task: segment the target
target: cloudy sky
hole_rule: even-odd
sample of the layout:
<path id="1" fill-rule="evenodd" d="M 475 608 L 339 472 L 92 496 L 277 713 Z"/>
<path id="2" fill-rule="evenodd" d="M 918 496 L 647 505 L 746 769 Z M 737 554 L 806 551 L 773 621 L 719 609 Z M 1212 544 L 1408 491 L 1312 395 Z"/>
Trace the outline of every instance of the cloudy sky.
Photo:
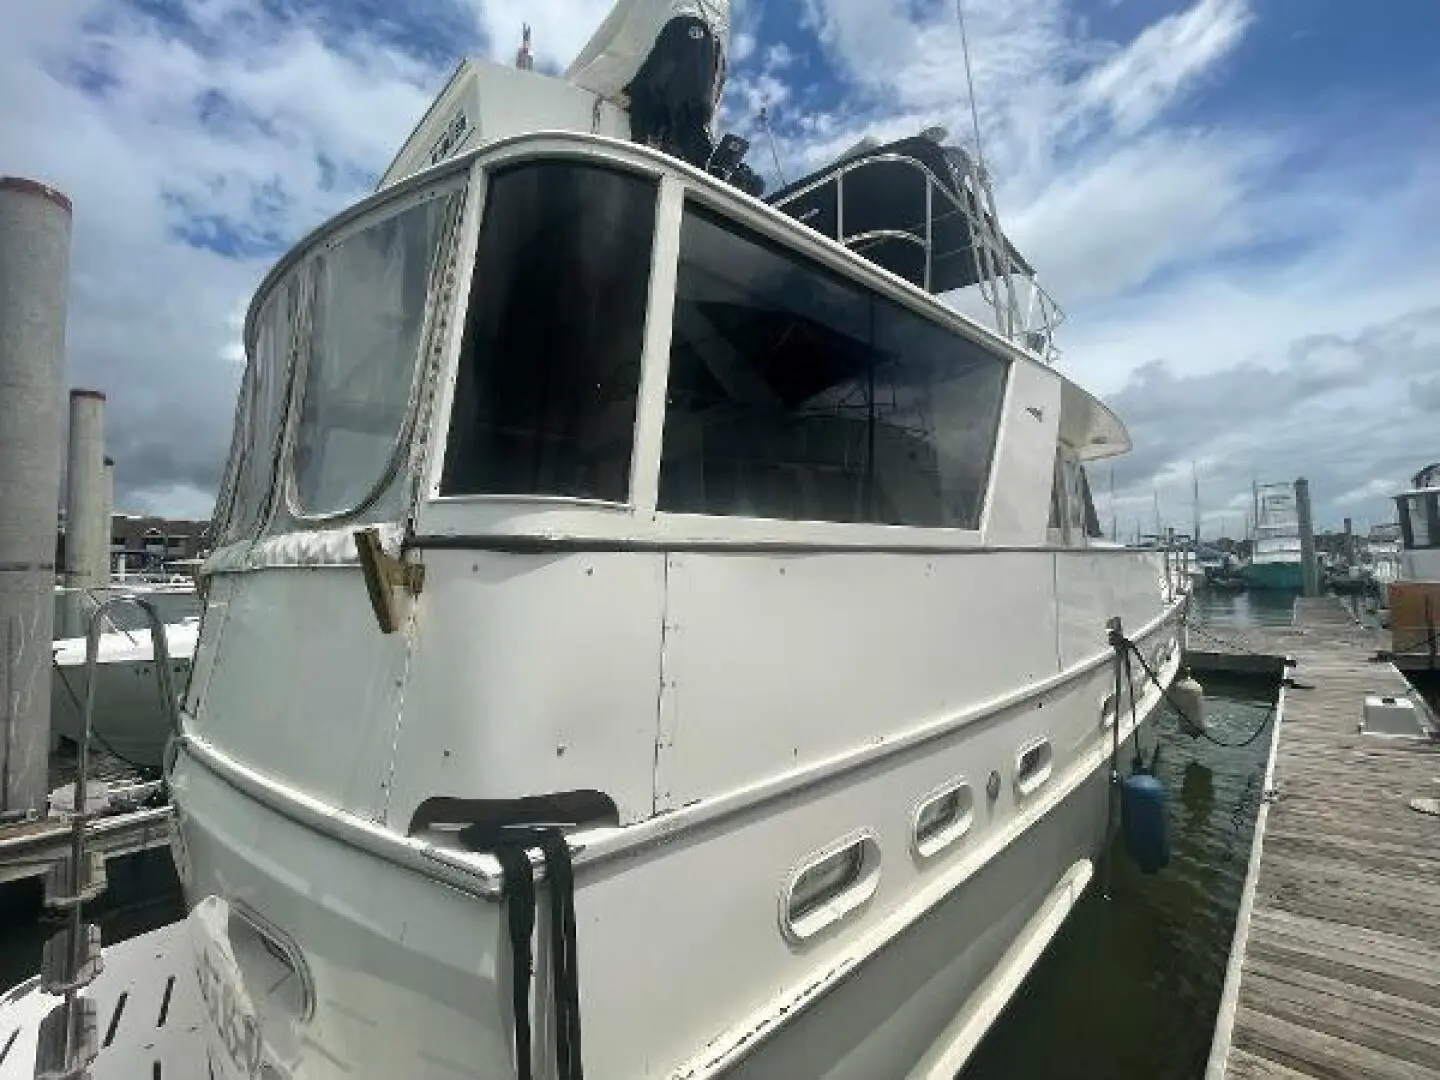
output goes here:
<path id="1" fill-rule="evenodd" d="M 1440 91 L 1440 2 L 1393 0 L 1364 9 L 1332 0 L 966 0 L 982 141 L 1008 225 L 1070 315 L 1061 336 L 1066 370 L 1118 406 L 1138 448 L 1113 471 L 1121 530 L 1153 522 L 1155 496 L 1175 524 L 1189 522 L 1191 462 L 1199 472 L 1206 535 L 1239 531 L 1251 481 L 1310 477 L 1320 525 L 1390 519 L 1387 495 L 1440 450 L 1434 436 L 1440 391 L 1440 128 L 1434 106 Z M 279 252 L 367 190 L 462 55 L 512 58 L 523 20 L 533 24 L 539 65 L 551 71 L 570 60 L 611 5 L 601 0 L 7 0 L 0 56 L 0 172 L 40 178 L 68 192 L 76 203 L 68 380 L 110 392 L 109 440 L 122 508 L 206 515 L 225 449 L 239 374 L 239 329 L 250 291 Z M 782 167 L 790 178 L 868 133 L 891 138 L 937 123 L 973 142 L 954 0 L 737 0 L 725 124 L 757 138 L 751 162 L 768 175 L 775 169 L 754 117 L 768 104 Z M 1107 520 L 1108 467 L 1093 479 Z"/>

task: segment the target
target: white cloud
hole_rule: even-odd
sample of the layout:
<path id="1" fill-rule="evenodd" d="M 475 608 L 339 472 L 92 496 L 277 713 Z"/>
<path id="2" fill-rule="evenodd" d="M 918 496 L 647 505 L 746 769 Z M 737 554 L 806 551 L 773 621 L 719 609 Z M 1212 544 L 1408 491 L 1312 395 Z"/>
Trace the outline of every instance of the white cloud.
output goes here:
<path id="1" fill-rule="evenodd" d="M 1408 468 L 1414 438 L 1372 438 L 1407 398 L 1440 401 L 1440 380 L 1405 374 L 1416 357 L 1417 312 L 1433 304 L 1440 257 L 1415 242 L 1423 226 L 1437 226 L 1437 161 L 1394 120 L 1375 120 L 1388 143 L 1329 153 L 1333 134 L 1316 115 L 1305 124 L 1233 115 L 1204 124 L 1176 122 L 1177 108 L 1229 76 L 1229 62 L 1257 17 L 1247 0 L 1195 0 L 1120 42 L 1095 39 L 1065 0 L 969 0 L 965 3 L 982 140 L 1008 226 L 1070 315 L 1061 337 L 1065 369 L 1125 405 L 1138 447 L 1132 460 L 1119 466 L 1121 503 L 1149 522 L 1157 491 L 1167 519 L 1189 522 L 1190 460 L 1199 459 L 1211 506 L 1244 507 L 1251 479 L 1311 473 L 1319 512 L 1383 519 L 1390 511 L 1378 492 Z M 973 146 L 966 80 L 953 4 L 915 6 L 903 0 L 808 0 L 807 11 L 834 62 L 853 80 L 853 92 L 821 115 L 782 119 L 803 160 L 823 161 L 868 132 L 886 140 L 938 122 Z M 791 100 L 809 101 L 797 86 Z"/>
<path id="2" fill-rule="evenodd" d="M 70 195 L 75 205 L 67 373 L 70 384 L 99 386 L 109 391 L 108 448 L 116 460 L 119 505 L 195 512 L 213 485 L 227 444 L 239 371 L 239 314 L 275 252 L 365 191 L 365 174 L 383 164 L 430 98 L 440 72 L 379 41 L 353 37 L 343 51 L 326 45 L 315 29 L 265 19 L 239 0 L 209 0 L 184 8 L 184 25 L 122 5 L 73 1 L 20 6 L 7 16 L 7 32 L 0 40 L 0 99 L 28 103 L 0 117 L 0 146 L 11 169 L 49 181 Z M 193 245 L 181 233 L 241 244 L 235 256 Z"/>
<path id="3" fill-rule="evenodd" d="M 490 41 L 492 55 L 509 60 L 519 45 L 522 25 L 528 23 L 533 31 L 532 49 L 538 64 L 553 69 L 564 68 L 589 40 L 614 5 L 614 0 L 546 0 L 540 4 L 532 0 L 486 0 L 475 5 L 478 21 Z"/>
<path id="4" fill-rule="evenodd" d="M 1420 361 L 1435 344 L 1432 323 L 1413 314 L 1433 304 L 1440 259 L 1419 240 L 1440 228 L 1440 157 L 1414 137 L 1414 121 L 1376 116 L 1371 137 L 1391 141 L 1316 155 L 1334 139 L 1309 116 L 1286 123 L 1237 115 L 1180 124 L 1178 105 L 1204 102 L 1207 90 L 1230 76 L 1238 47 L 1265 10 L 1244 0 L 1177 0 L 1123 41 L 1096 37 L 1072 0 L 965 0 L 981 135 L 1007 222 L 1071 316 L 1061 336 L 1068 369 L 1136 409 L 1137 455 L 1120 473 L 1122 499 L 1148 505 L 1155 487 L 1178 520 L 1187 520 L 1189 460 L 1198 458 L 1209 506 L 1243 505 L 1251 469 L 1311 470 L 1326 513 L 1348 500 L 1380 515 L 1379 488 L 1413 470 L 1399 436 L 1367 437 L 1410 403 L 1440 402 L 1440 380 Z M 205 499 L 227 442 L 238 373 L 237 316 L 276 251 L 364 192 L 463 52 L 480 46 L 508 63 L 528 21 L 541 69 L 562 68 L 600 24 L 612 0 L 435 0 L 419 16 L 403 5 L 365 24 L 330 0 L 291 0 L 275 8 L 241 0 L 192 0 L 182 7 L 108 0 L 52 0 L 11 6 L 0 42 L 0 100 L 27 105 L 0 111 L 0 149 L 8 170 L 51 181 L 76 202 L 69 380 L 109 390 L 111 439 L 122 496 L 140 508 L 193 508 Z M 969 94 L 952 0 L 804 0 L 800 24 L 775 43 L 760 33 L 775 12 L 751 0 L 735 4 L 726 122 L 753 140 L 752 164 L 770 174 L 771 153 L 754 115 L 767 104 L 789 178 L 864 136 L 900 137 L 937 123 L 972 144 Z M 1307 403 L 1269 416 L 1234 406 L 1233 396 L 1260 385 Z M 447 29 L 422 49 L 405 20 Z M 185 236 L 238 244 L 231 255 L 193 245 Z"/>
<path id="5" fill-rule="evenodd" d="M 1234 48 L 1252 18 L 1244 0 L 1201 0 L 1192 7 L 1166 17 L 1151 26 L 1108 61 L 1091 71 L 1080 84 L 1080 100 L 1086 105 L 1104 108 L 1122 130 L 1135 131 L 1151 123 L 1186 84 L 1210 71 Z"/>

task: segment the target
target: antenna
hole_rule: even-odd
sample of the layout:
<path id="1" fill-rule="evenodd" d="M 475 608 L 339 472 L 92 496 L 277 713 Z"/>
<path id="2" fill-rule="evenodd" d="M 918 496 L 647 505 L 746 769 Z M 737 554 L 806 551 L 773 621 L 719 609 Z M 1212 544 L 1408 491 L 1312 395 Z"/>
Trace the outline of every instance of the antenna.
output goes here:
<path id="1" fill-rule="evenodd" d="M 767 135 L 779 183 L 779 188 L 786 187 L 786 180 L 780 160 L 775 136 L 770 121 L 767 104 L 762 104 L 758 114 L 758 121 Z"/>
<path id="2" fill-rule="evenodd" d="M 1194 545 L 1198 547 L 1200 540 L 1201 519 L 1199 497 L 1198 476 L 1195 463 L 1192 459 L 1192 506 L 1193 528 L 1192 540 Z"/>
<path id="3" fill-rule="evenodd" d="M 1004 285 L 1005 297 L 1002 303 L 997 289 L 994 303 L 999 327 L 1006 337 L 1014 338 L 1018 300 L 1011 274 L 1010 248 L 1000 226 L 999 212 L 984 155 L 963 4 L 963 0 L 955 0 L 956 17 L 960 36 L 975 143 L 975 153 L 972 183 L 979 187 L 975 193 L 979 207 L 979 231 L 976 256 L 992 266 L 991 273 Z"/>
<path id="4" fill-rule="evenodd" d="M 1115 474 L 1113 463 L 1109 470 L 1109 497 L 1112 521 L 1111 526 L 1111 541 L 1118 543 L 1118 517 L 1116 509 L 1115 492 Z"/>
<path id="5" fill-rule="evenodd" d="M 962 48 L 962 52 L 967 84 L 967 91 L 972 118 L 977 162 L 984 168 L 984 159 L 976 99 L 963 5 L 963 0 L 956 0 L 956 13 Z"/>
<path id="6" fill-rule="evenodd" d="M 516 55 L 515 66 L 522 70 L 533 70 L 534 60 L 531 50 L 531 26 L 523 23 L 522 43 Z"/>

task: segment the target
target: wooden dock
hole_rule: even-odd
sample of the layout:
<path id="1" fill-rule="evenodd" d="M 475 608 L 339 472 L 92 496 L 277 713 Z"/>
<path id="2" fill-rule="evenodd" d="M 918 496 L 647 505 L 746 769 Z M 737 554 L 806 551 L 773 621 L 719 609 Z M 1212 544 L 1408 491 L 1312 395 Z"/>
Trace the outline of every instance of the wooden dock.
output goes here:
<path id="1" fill-rule="evenodd" d="M 69 855 L 72 830 L 67 822 L 53 818 L 0 827 L 0 884 L 43 875 L 56 861 Z M 170 837 L 171 806 L 143 808 L 94 819 L 89 824 L 89 849 L 102 853 L 107 860 L 168 845 Z"/>
<path id="2" fill-rule="evenodd" d="M 1269 767 L 1206 1080 L 1299 1080 L 1303 1078 L 1440 1078 L 1440 818 L 1416 812 L 1408 805 L 1415 796 L 1440 797 L 1440 742 L 1359 733 L 1363 701 L 1368 694 L 1405 695 L 1411 687 L 1393 664 L 1375 659 L 1390 635 L 1357 625 L 1348 611 L 1332 599 L 1297 600 L 1292 629 L 1248 634 L 1247 646 L 1293 660 L 1272 738 Z"/>
<path id="3" fill-rule="evenodd" d="M 0 885 L 42 875 L 70 850 L 71 831 L 67 820 L 57 815 L 45 818 L 0 824 Z M 102 853 L 107 860 L 168 845 L 172 810 L 169 805 L 146 806 L 95 816 L 90 821 L 91 848 Z M 136 778 L 135 771 L 107 754 L 96 751 L 92 757 L 92 767 L 88 770 L 92 781 L 133 782 Z M 76 772 L 74 754 L 54 753 L 49 761 L 49 781 L 52 791 L 73 784 Z"/>

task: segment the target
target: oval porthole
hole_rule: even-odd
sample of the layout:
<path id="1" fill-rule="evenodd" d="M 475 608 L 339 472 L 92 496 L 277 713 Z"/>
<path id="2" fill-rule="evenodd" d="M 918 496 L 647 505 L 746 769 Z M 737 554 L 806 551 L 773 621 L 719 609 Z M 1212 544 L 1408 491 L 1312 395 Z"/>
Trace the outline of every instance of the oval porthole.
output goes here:
<path id="1" fill-rule="evenodd" d="M 798 943 L 811 938 L 859 909 L 874 895 L 879 883 L 880 851 L 874 836 L 867 831 L 854 833 L 807 859 L 788 878 L 780 896 L 781 928 L 787 938 Z"/>
<path id="2" fill-rule="evenodd" d="M 1041 738 L 1025 746 L 1017 753 L 1015 763 L 1015 784 L 1017 792 L 1022 798 L 1030 796 L 1036 791 L 1049 779 L 1052 770 L 1053 752 L 1050 741 L 1046 738 Z"/>
<path id="3" fill-rule="evenodd" d="M 911 817 L 912 848 L 922 858 L 931 858 L 960 839 L 969 831 L 974 819 L 974 802 L 972 790 L 964 780 L 957 779 L 935 789 L 918 801 Z"/>

